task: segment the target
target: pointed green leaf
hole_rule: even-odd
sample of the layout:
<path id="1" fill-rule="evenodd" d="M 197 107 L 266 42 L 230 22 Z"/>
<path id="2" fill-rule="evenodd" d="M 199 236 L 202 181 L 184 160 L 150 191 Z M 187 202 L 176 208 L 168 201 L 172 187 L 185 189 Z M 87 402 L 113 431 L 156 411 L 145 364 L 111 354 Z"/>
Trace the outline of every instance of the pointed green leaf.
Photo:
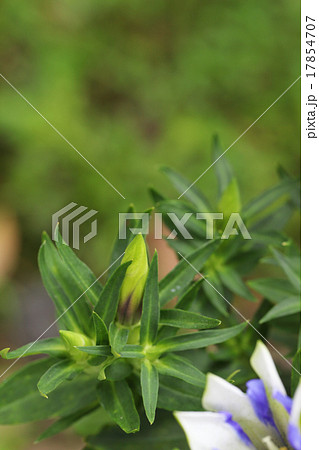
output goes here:
<path id="1" fill-rule="evenodd" d="M 169 354 L 161 358 L 155 362 L 155 366 L 160 374 L 174 377 L 182 380 L 193 385 L 198 386 L 204 388 L 206 381 L 206 376 L 199 370 L 187 359 L 173 354 Z"/>
<path id="2" fill-rule="evenodd" d="M 127 363 L 126 361 L 122 359 L 117 359 L 119 360 L 116 360 L 110 365 L 105 368 L 105 375 L 107 380 L 110 381 L 118 381 L 122 380 L 126 378 L 131 374 L 133 369 L 132 365 Z"/>
<path id="3" fill-rule="evenodd" d="M 203 212 L 207 212 L 211 210 L 211 206 L 210 206 L 208 201 L 205 197 L 195 185 L 191 186 L 191 182 L 178 173 L 172 169 L 168 167 L 163 167 L 162 171 L 171 181 L 174 186 L 178 192 L 184 195 L 193 205 L 197 207 L 197 210 Z"/>
<path id="4" fill-rule="evenodd" d="M 63 417 L 55 422 L 51 425 L 36 439 L 34 443 L 38 443 L 53 436 L 54 436 L 67 429 L 74 424 L 79 420 L 94 411 L 98 406 L 92 406 L 80 410 L 74 413 L 67 416 Z"/>
<path id="5" fill-rule="evenodd" d="M 157 334 L 159 319 L 159 298 L 158 275 L 158 261 L 157 252 L 155 251 L 150 267 L 148 275 L 146 282 L 144 295 L 143 298 L 141 322 L 140 333 L 140 345 L 149 345 L 155 342 Z"/>
<path id="6" fill-rule="evenodd" d="M 211 304 L 215 307 L 217 311 L 221 313 L 222 315 L 227 317 L 229 314 L 227 309 L 228 305 L 222 296 L 224 294 L 223 290 L 223 286 L 216 274 L 213 276 L 209 275 L 205 276 L 208 282 L 203 283 L 203 289 Z"/>
<path id="7" fill-rule="evenodd" d="M 218 204 L 218 211 L 222 212 L 224 216 L 224 223 L 225 225 L 229 218 L 232 213 L 239 213 L 241 209 L 241 203 L 239 190 L 237 181 L 234 177 L 232 180 L 224 191 L 220 200 Z"/>
<path id="8" fill-rule="evenodd" d="M 109 327 L 111 322 L 115 319 L 119 301 L 119 296 L 121 287 L 128 267 L 132 263 L 129 261 L 124 264 L 120 265 L 116 270 L 110 277 L 107 282 L 100 296 L 97 304 L 94 310 L 104 321 L 107 327 Z"/>
<path id="9" fill-rule="evenodd" d="M 120 355 L 121 357 L 126 358 L 137 358 L 141 359 L 145 357 L 144 349 L 142 346 L 138 345 L 124 345 L 121 350 Z"/>
<path id="10" fill-rule="evenodd" d="M 201 315 L 197 313 L 186 311 L 180 310 L 175 308 L 173 309 L 167 309 L 161 310 L 160 317 L 160 324 L 169 326 L 173 327 L 193 329 L 206 329 L 213 328 L 221 324 L 221 321 L 216 319 Z"/>
<path id="11" fill-rule="evenodd" d="M 93 320 L 94 324 L 96 341 L 96 345 L 104 345 L 108 344 L 108 332 L 105 324 L 101 317 L 94 311 L 93 312 Z"/>
<path id="12" fill-rule="evenodd" d="M 265 232 L 273 230 L 283 230 L 290 219 L 293 213 L 295 208 L 291 202 L 286 202 L 276 209 L 275 210 L 271 210 L 270 214 L 266 215 L 249 227 L 249 230 L 252 231 L 256 230 Z M 255 233 L 251 233 L 252 236 Z"/>
<path id="13" fill-rule="evenodd" d="M 109 331 L 109 337 L 111 346 L 113 351 L 114 351 L 118 354 L 120 354 L 124 346 L 127 342 L 129 332 L 129 328 L 119 327 L 113 323 L 111 323 Z"/>
<path id="14" fill-rule="evenodd" d="M 162 340 L 157 343 L 156 348 L 157 351 L 162 353 L 167 352 L 181 351 L 195 349 L 209 346 L 210 345 L 221 343 L 226 341 L 234 337 L 243 331 L 247 324 L 245 322 L 238 325 L 228 328 L 217 330 L 210 330 L 200 331 L 193 333 L 183 334 L 176 336 L 167 338 Z"/>
<path id="15" fill-rule="evenodd" d="M 76 363 L 70 360 L 62 360 L 50 367 L 42 376 L 39 381 L 37 385 L 40 393 L 45 397 L 51 392 L 57 388 L 63 381 L 69 380 L 73 378 L 81 372 L 82 372 L 83 368 Z"/>
<path id="16" fill-rule="evenodd" d="M 203 411 L 201 401 L 203 393 L 203 388 L 193 385 L 190 387 L 189 383 L 183 382 L 182 380 L 167 376 L 161 376 L 161 379 L 158 400 L 157 407 L 170 411 L 178 410 L 187 411 Z"/>
<path id="17" fill-rule="evenodd" d="M 155 188 L 151 187 L 150 186 L 148 190 L 150 195 L 153 200 L 154 204 L 156 204 L 161 201 L 165 199 L 165 197 L 160 194 Z"/>
<path id="18" fill-rule="evenodd" d="M 260 323 L 264 323 L 271 320 L 297 313 L 301 311 L 301 306 L 300 297 L 296 296 L 295 297 L 285 298 L 287 299 L 283 300 L 274 306 L 260 321 Z"/>
<path id="19" fill-rule="evenodd" d="M 13 351 L 9 352 L 9 349 L 5 349 L 0 351 L 0 355 L 5 359 L 14 359 L 28 356 L 32 355 L 45 354 L 58 357 L 64 357 L 68 354 L 64 345 L 60 338 L 48 338 L 47 339 L 39 340 L 25 345 Z"/>
<path id="20" fill-rule="evenodd" d="M 163 214 L 163 219 L 167 227 L 175 232 L 177 238 L 180 238 L 180 240 L 184 240 L 185 238 L 179 230 L 177 225 L 175 225 L 172 219 L 169 215 L 172 212 L 181 220 L 185 214 L 189 214 L 187 220 L 185 223 L 185 227 L 191 238 L 192 237 L 197 237 L 201 239 L 206 239 L 206 226 L 204 221 L 196 219 L 196 213 L 198 210 L 191 206 L 181 200 L 165 200 L 160 202 L 157 206 L 157 211 Z M 173 239 L 167 239 L 168 242 L 173 241 Z"/>
<path id="21" fill-rule="evenodd" d="M 289 279 L 296 289 L 301 293 L 301 286 L 300 265 L 300 259 L 295 257 L 290 259 L 289 257 L 276 250 L 275 248 L 271 248 L 272 252 L 278 263 L 286 274 Z M 297 260 L 297 265 L 296 263 Z"/>
<path id="22" fill-rule="evenodd" d="M 141 367 L 141 383 L 143 402 L 146 415 L 148 419 L 151 424 L 154 422 L 157 403 L 158 396 L 159 382 L 158 373 L 156 369 L 149 360 L 143 360 Z"/>
<path id="23" fill-rule="evenodd" d="M 284 279 L 272 278 L 267 278 L 263 279 L 257 279 L 251 280 L 247 283 L 251 288 L 255 290 L 261 294 L 267 299 L 276 303 L 279 302 L 285 298 L 290 297 L 296 294 L 296 290 L 295 289 L 288 280 Z"/>
<path id="24" fill-rule="evenodd" d="M 111 347 L 108 345 L 97 345 L 93 346 L 77 346 L 76 348 L 82 352 L 86 353 L 90 355 L 99 356 L 103 356 L 105 357 L 112 356 Z"/>
<path id="25" fill-rule="evenodd" d="M 47 358 L 32 362 L 18 370 L 4 380 L 0 385 L 0 425 L 23 423 L 68 415 L 73 413 L 93 403 L 96 399 L 95 387 L 96 383 L 95 379 L 89 378 L 87 375 L 81 374 L 71 383 L 63 383 L 46 399 L 41 396 L 37 388 L 37 383 L 42 374 L 49 369 L 56 360 L 52 358 Z"/>
<path id="26" fill-rule="evenodd" d="M 183 310 L 188 310 L 191 306 L 197 295 L 199 288 L 203 281 L 203 278 L 200 278 L 200 279 L 193 283 L 183 295 L 181 296 L 176 305 L 176 308 Z"/>
<path id="27" fill-rule="evenodd" d="M 84 293 L 74 281 L 71 273 L 59 255 L 57 250 L 45 232 L 43 235 L 43 242 L 40 248 L 39 255 L 39 265 L 40 271 L 45 288 L 55 304 L 57 315 L 60 317 L 59 322 L 65 326 L 69 330 L 80 332 L 90 335 L 92 331 L 90 324 L 91 311 L 89 306 L 86 301 Z"/>
<path id="28" fill-rule="evenodd" d="M 242 280 L 242 279 L 237 272 L 233 270 L 229 267 L 219 270 L 218 274 L 223 284 L 232 292 L 255 303 L 256 299 Z"/>
<path id="29" fill-rule="evenodd" d="M 99 383 L 97 391 L 99 400 L 104 409 L 109 413 L 114 421 L 127 433 L 139 431 L 140 425 L 140 421 L 138 413 L 136 409 L 132 392 L 126 381 L 103 381 Z"/>
<path id="30" fill-rule="evenodd" d="M 299 183 L 295 180 L 284 180 L 277 185 L 267 190 L 255 198 L 243 207 L 242 211 L 243 219 L 251 218 L 263 211 L 269 206 L 280 198 L 285 195 L 289 195 L 295 191 L 296 187 Z"/>
<path id="31" fill-rule="evenodd" d="M 86 438 L 88 445 L 84 450 L 160 450 L 190 450 L 182 429 L 176 421 L 172 420 L 171 414 L 164 411 L 158 411 L 158 418 L 152 426 L 144 420 L 141 425 L 141 429 L 138 433 L 126 435 L 120 430 L 113 430 L 109 427 L 105 427 L 96 435 L 93 434 Z"/>
<path id="32" fill-rule="evenodd" d="M 99 297 L 102 291 L 102 286 L 88 266 L 78 258 L 71 248 L 67 244 L 63 242 L 61 234 L 59 233 L 57 228 L 56 235 L 57 239 L 56 244 L 59 254 L 71 273 L 75 283 L 76 283 L 81 291 L 86 293 L 85 294 L 92 305 L 96 305 Z"/>
<path id="33" fill-rule="evenodd" d="M 162 307 L 169 301 L 177 295 L 178 295 L 189 285 L 196 275 L 196 271 L 189 265 L 191 264 L 198 270 L 200 270 L 209 257 L 214 253 L 220 244 L 220 240 L 215 240 L 204 244 L 204 245 L 187 256 L 188 263 L 186 260 L 182 259 L 172 271 L 161 280 L 159 285 L 160 291 L 160 303 Z"/>
<path id="34" fill-rule="evenodd" d="M 233 176 L 231 167 L 228 162 L 226 157 L 222 156 L 223 150 L 222 150 L 218 136 L 215 135 L 213 138 L 213 158 L 214 168 L 218 181 L 218 198 L 220 198 L 227 187 L 231 181 Z"/>

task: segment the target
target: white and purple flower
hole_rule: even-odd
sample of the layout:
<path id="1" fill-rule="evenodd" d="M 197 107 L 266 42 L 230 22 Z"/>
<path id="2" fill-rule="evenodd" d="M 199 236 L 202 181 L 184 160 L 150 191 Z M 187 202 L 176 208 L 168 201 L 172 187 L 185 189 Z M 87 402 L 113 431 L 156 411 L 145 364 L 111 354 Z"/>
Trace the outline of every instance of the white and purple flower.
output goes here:
<path id="1" fill-rule="evenodd" d="M 246 395 L 238 388 L 225 380 L 213 374 L 208 374 L 206 387 L 202 401 L 203 407 L 208 411 L 200 412 L 176 412 L 175 416 L 185 431 L 191 450 L 301 450 L 300 423 L 300 384 L 297 388 L 293 399 L 287 396 L 284 386 L 279 376 L 272 358 L 266 346 L 259 340 L 250 361 L 252 367 L 260 378 L 248 381 Z"/>

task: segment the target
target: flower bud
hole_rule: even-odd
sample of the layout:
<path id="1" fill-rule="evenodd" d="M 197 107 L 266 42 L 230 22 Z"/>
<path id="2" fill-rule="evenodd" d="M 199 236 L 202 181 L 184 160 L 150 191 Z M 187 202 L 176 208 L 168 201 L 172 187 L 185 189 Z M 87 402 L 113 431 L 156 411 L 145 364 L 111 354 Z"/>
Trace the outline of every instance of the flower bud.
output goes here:
<path id="1" fill-rule="evenodd" d="M 80 351 L 76 347 L 86 346 L 90 346 L 94 345 L 94 341 L 90 338 L 83 334 L 76 332 L 65 330 L 60 330 L 59 332 L 65 346 L 71 357 L 77 361 L 81 361 L 88 358 L 88 354 Z"/>
<path id="2" fill-rule="evenodd" d="M 148 272 L 148 262 L 146 246 L 142 235 L 138 234 L 131 242 L 128 246 L 121 262 L 122 264 L 128 261 L 133 261 L 128 267 L 121 289 L 120 296 L 119 311 L 118 311 L 120 322 L 125 323 L 132 324 L 134 320 L 134 316 L 140 305 Z"/>

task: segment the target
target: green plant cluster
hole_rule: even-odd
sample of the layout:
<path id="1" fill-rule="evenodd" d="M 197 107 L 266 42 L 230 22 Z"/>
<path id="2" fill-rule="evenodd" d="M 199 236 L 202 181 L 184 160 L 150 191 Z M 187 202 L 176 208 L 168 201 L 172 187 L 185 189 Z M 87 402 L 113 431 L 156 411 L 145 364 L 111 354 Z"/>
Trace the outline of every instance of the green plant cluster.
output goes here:
<path id="1" fill-rule="evenodd" d="M 163 430 L 173 427 L 171 417 L 161 410 L 201 410 L 201 399 L 205 385 L 205 372 L 211 370 L 241 385 L 249 377 L 248 360 L 258 335 L 246 322 L 238 323 L 233 300 L 239 296 L 251 302 L 257 301 L 245 280 L 260 261 L 280 267 L 287 278 L 253 280 L 248 283 L 254 290 L 260 292 L 263 298 L 252 320 L 253 326 L 267 338 L 275 337 L 280 342 L 288 344 L 296 365 L 300 364 L 300 343 L 291 338 L 300 324 L 300 272 L 298 251 L 282 231 L 291 214 L 298 208 L 299 183 L 280 168 L 278 184 L 245 205 L 241 205 L 238 184 L 226 159 L 222 158 L 215 168 L 220 195 L 213 209 L 206 197 L 194 186 L 187 190 L 184 200 L 169 200 L 151 188 L 156 210 L 162 213 L 166 224 L 171 227 L 168 212 L 172 211 L 181 216 L 187 212 L 223 211 L 225 218 L 233 211 L 241 212 L 253 239 L 245 241 L 239 234 L 223 241 L 222 227 L 216 226 L 214 239 L 206 240 L 204 225 L 190 219 L 189 224 L 194 240 L 184 240 L 181 235 L 168 241 L 180 256 L 179 264 L 159 282 L 157 252 L 149 262 L 144 238 L 141 234 L 134 236 L 130 230 L 139 222 L 135 218 L 126 224 L 126 239 L 116 239 L 107 273 L 107 281 L 103 284 L 63 241 L 57 228 L 54 244 L 45 232 L 39 254 L 39 266 L 44 285 L 54 303 L 59 327 L 59 337 L 38 340 L 15 350 L 3 349 L 0 354 L 4 359 L 44 354 L 48 357 L 35 360 L 10 376 L 0 386 L 0 424 L 14 424 L 51 418 L 57 419 L 37 440 L 42 440 L 80 423 L 84 435 L 97 435 L 87 439 L 88 448 L 144 448 L 153 439 L 145 418 L 152 424 L 158 414 L 153 436 L 158 436 L 153 448 L 187 448 L 184 438 L 174 432 L 168 439 Z M 163 169 L 181 194 L 191 183 L 172 169 Z M 221 150 L 216 139 L 213 158 L 219 157 Z M 295 389 L 298 381 L 294 373 L 291 391 Z M 126 436 L 141 430 L 138 435 Z M 117 424 L 122 431 L 113 428 Z"/>

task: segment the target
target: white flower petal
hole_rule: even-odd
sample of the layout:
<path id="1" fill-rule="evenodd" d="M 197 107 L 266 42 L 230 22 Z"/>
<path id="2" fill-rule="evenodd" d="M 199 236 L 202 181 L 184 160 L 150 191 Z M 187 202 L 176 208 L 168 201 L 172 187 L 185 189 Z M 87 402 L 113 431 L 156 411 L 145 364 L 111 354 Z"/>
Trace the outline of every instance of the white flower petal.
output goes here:
<path id="1" fill-rule="evenodd" d="M 240 438 L 232 426 L 225 422 L 225 417 L 221 414 L 209 412 L 174 412 L 175 416 L 183 428 L 187 437 L 189 445 L 191 450 L 246 450 L 248 449 L 253 450 L 256 448 L 251 445 L 246 445 Z"/>
<path id="2" fill-rule="evenodd" d="M 284 406 L 278 401 L 273 398 L 273 395 L 277 392 L 287 396 L 285 388 L 281 380 L 271 355 L 268 349 L 264 343 L 260 341 L 258 341 L 255 349 L 251 357 L 250 362 L 252 367 L 264 384 L 271 409 L 277 426 L 282 436 L 285 436 L 287 431 L 289 416 Z"/>
<path id="3" fill-rule="evenodd" d="M 279 392 L 286 396 L 286 391 L 277 371 L 275 364 L 269 351 L 263 342 L 258 341 L 255 349 L 251 357 L 250 362 L 252 367 L 259 377 L 264 383 L 265 387 L 271 394 L 275 392 Z"/>
<path id="4" fill-rule="evenodd" d="M 263 437 L 271 436 L 274 441 L 280 445 L 280 441 L 276 431 L 273 427 L 264 425 L 257 417 L 247 395 L 243 393 L 240 389 L 222 378 L 212 374 L 208 374 L 206 386 L 202 401 L 203 407 L 208 410 L 221 412 L 222 411 L 226 411 L 232 414 L 234 420 L 240 424 L 243 429 L 250 438 L 257 449 L 264 449 L 264 446 L 261 442 Z"/>

